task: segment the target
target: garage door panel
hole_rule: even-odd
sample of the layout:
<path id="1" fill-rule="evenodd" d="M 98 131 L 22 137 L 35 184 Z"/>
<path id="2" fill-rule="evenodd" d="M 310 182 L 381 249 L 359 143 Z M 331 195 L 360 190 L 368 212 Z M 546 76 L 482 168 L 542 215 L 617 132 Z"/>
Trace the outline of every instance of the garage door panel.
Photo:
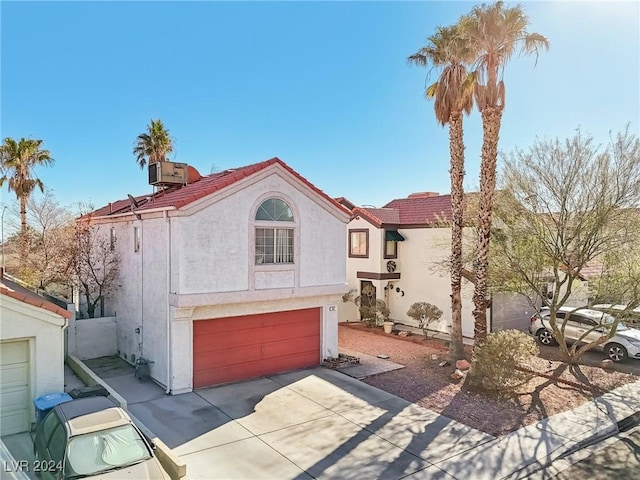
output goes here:
<path id="1" fill-rule="evenodd" d="M 29 370 L 29 341 L 18 341 L 16 342 L 3 342 L 0 348 L 0 422 L 2 426 L 2 434 L 5 435 L 27 431 L 29 427 L 31 410 L 30 401 Z"/>
<path id="2" fill-rule="evenodd" d="M 264 333 L 260 328 L 255 328 L 251 330 L 238 330 L 225 333 L 220 333 L 204 335 L 196 334 L 194 328 L 194 350 L 205 352 L 212 352 L 224 349 L 244 346 L 247 345 L 260 345 L 263 341 Z"/>
<path id="3" fill-rule="evenodd" d="M 318 337 L 319 335 L 319 326 L 301 323 L 301 324 L 282 325 L 266 327 L 264 329 L 264 334 L 265 338 L 270 339 L 277 338 L 294 340 L 298 338 L 309 337 L 309 336 Z"/>
<path id="4" fill-rule="evenodd" d="M 194 323 L 197 327 L 200 334 L 206 335 L 210 334 L 215 335 L 215 334 L 232 332 L 240 330 L 253 330 L 263 325 L 263 320 L 258 317 L 260 316 L 252 316 L 248 317 L 232 317 L 234 321 L 229 323 L 230 318 L 225 318 L 209 320 L 199 320 Z"/>
<path id="5" fill-rule="evenodd" d="M 311 352 L 304 352 L 282 356 L 273 357 L 269 359 L 269 364 L 272 370 L 263 372 L 263 376 L 269 373 L 282 372 L 288 370 L 317 366 L 319 362 L 318 352 L 309 351 Z"/>
<path id="6" fill-rule="evenodd" d="M 235 364 L 239 364 L 254 361 L 259 361 L 263 358 L 262 345 L 253 345 L 242 349 L 238 348 L 226 349 L 222 348 L 194 357 L 194 370 L 210 368 L 213 365 L 223 367 Z"/>
<path id="7" fill-rule="evenodd" d="M 194 388 L 247 379 L 293 369 L 314 366 L 320 364 L 320 308 L 301 310 L 207 320 L 194 321 L 194 360 Z"/>
<path id="8" fill-rule="evenodd" d="M 7 388 L 22 386 L 27 386 L 28 382 L 28 363 L 19 364 L 2 365 L 1 369 L 2 383 L 3 390 Z"/>
<path id="9" fill-rule="evenodd" d="M 199 375 L 202 386 L 224 383 L 258 377 L 265 374 L 264 364 L 261 359 L 260 361 L 248 362 L 242 364 L 238 364 L 221 368 L 214 368 L 202 370 Z"/>
<path id="10" fill-rule="evenodd" d="M 307 310 L 293 311 L 279 312 L 263 316 L 263 326 L 282 325 L 297 325 L 308 322 L 313 324 L 318 318 L 318 309 L 305 309 Z"/>
<path id="11" fill-rule="evenodd" d="M 293 340 L 283 340 L 270 342 L 263 344 L 263 354 L 264 358 L 270 358 L 293 353 L 302 353 L 311 351 L 316 352 L 318 351 L 318 341 L 317 337 L 310 336 L 306 337 L 300 337 Z"/>

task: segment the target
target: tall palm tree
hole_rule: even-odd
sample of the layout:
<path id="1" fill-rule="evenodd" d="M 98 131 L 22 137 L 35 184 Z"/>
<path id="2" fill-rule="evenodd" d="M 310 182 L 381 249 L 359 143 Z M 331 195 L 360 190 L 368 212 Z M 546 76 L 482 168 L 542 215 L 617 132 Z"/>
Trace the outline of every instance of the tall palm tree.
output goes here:
<path id="1" fill-rule="evenodd" d="M 460 20 L 459 25 L 470 47 L 475 50 L 475 71 L 471 74 L 474 82 L 474 97 L 482 118 L 483 130 L 483 141 L 481 155 L 479 204 L 478 208 L 475 276 L 474 305 L 474 337 L 476 342 L 484 340 L 487 332 L 486 309 L 488 305 L 487 298 L 487 285 L 489 246 L 496 178 L 496 165 L 499 135 L 505 102 L 505 87 L 502 77 L 504 67 L 517 50 L 522 55 L 536 55 L 536 61 L 541 50 L 550 48 L 548 38 L 536 33 L 527 32 L 530 21 L 522 6 L 507 7 L 501 0 L 489 5 L 483 4 L 472 9 L 471 13 Z"/>
<path id="2" fill-rule="evenodd" d="M 44 186 L 40 179 L 33 176 L 33 169 L 41 165 L 45 166 L 52 165 L 54 161 L 51 156 L 49 150 L 41 150 L 42 140 L 20 138 L 20 142 L 8 137 L 0 147 L 0 171 L 2 175 L 0 179 L 0 188 L 8 179 L 8 188 L 15 193 L 20 205 L 20 215 L 21 223 L 19 261 L 21 275 L 26 263 L 27 252 L 28 230 L 26 216 L 26 207 L 28 199 L 36 186 L 43 192 Z"/>
<path id="3" fill-rule="evenodd" d="M 436 33 L 428 38 L 426 45 L 409 58 L 409 62 L 421 66 L 431 65 L 440 72 L 438 80 L 426 89 L 425 96 L 434 100 L 434 108 L 436 119 L 442 126 L 449 124 L 450 170 L 452 219 L 451 234 L 451 310 L 452 316 L 451 347 L 450 356 L 456 360 L 463 357 L 461 286 L 462 254 L 462 237 L 464 208 L 463 198 L 464 162 L 463 113 L 470 114 L 473 104 L 473 96 L 470 82 L 466 81 L 468 76 L 467 67 L 473 60 L 472 52 L 469 48 L 467 42 L 461 37 L 458 26 L 439 27 Z"/>
<path id="4" fill-rule="evenodd" d="M 160 119 L 156 120 L 151 119 L 151 123 L 147 127 L 147 132 L 141 134 L 137 137 L 133 152 L 141 169 L 148 163 L 150 164 L 167 160 L 167 154 L 173 151 L 173 139 L 169 136 L 169 132 L 165 127 Z"/>

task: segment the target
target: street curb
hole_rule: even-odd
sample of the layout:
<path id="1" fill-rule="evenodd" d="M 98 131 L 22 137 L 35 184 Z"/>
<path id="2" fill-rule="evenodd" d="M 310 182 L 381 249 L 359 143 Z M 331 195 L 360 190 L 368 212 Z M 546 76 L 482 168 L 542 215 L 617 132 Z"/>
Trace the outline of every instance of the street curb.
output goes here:
<path id="1" fill-rule="evenodd" d="M 548 480 L 562 471 L 583 460 L 592 454 L 612 443 L 618 438 L 624 438 L 629 434 L 625 432 L 634 425 L 640 423 L 640 410 L 618 421 L 612 420 L 611 425 L 599 430 L 592 435 L 575 443 L 568 449 L 560 447 L 550 454 L 543 463 L 538 461 L 506 476 L 503 480 L 529 479 L 534 480 Z M 616 418 L 607 406 L 609 418 Z"/>

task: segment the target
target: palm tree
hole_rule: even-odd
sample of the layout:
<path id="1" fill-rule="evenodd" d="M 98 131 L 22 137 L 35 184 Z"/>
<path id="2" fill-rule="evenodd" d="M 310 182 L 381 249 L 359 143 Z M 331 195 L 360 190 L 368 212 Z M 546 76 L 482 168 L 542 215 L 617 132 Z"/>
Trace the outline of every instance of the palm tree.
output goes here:
<path id="1" fill-rule="evenodd" d="M 450 168 L 452 220 L 451 233 L 451 274 L 452 324 L 450 357 L 455 360 L 463 358 L 461 284 L 462 256 L 463 203 L 464 157 L 463 126 L 463 113 L 470 114 L 473 104 L 473 96 L 470 82 L 466 81 L 468 76 L 467 67 L 474 59 L 466 41 L 461 37 L 458 26 L 451 27 L 439 27 L 436 33 L 427 39 L 427 45 L 409 58 L 409 62 L 421 66 L 431 65 L 440 71 L 438 81 L 426 88 L 425 97 L 435 99 L 434 106 L 436 120 L 443 126 L 449 124 Z"/>
<path id="2" fill-rule="evenodd" d="M 3 175 L 0 179 L 0 188 L 8 179 L 8 188 L 15 193 L 20 205 L 20 213 L 21 225 L 19 262 L 21 275 L 26 263 L 27 252 L 28 230 L 26 216 L 26 207 L 28 199 L 36 186 L 43 192 L 44 186 L 40 179 L 32 176 L 34 167 L 42 165 L 47 166 L 54 162 L 48 150 L 41 150 L 42 140 L 38 140 L 21 138 L 19 142 L 11 138 L 5 138 L 3 143 L 0 147 L 0 171 Z"/>
<path id="3" fill-rule="evenodd" d="M 161 120 L 155 120 L 151 119 L 151 123 L 147 127 L 147 132 L 140 134 L 137 138 L 133 151 L 137 161 L 141 169 L 148 163 L 150 164 L 165 161 L 167 154 L 173 151 L 173 140 L 169 135 L 169 131 L 165 128 Z"/>
<path id="4" fill-rule="evenodd" d="M 536 55 L 536 61 L 541 50 L 550 48 L 548 39 L 540 34 L 527 32 L 530 21 L 523 8 L 519 5 L 507 8 L 501 0 L 491 5 L 483 4 L 472 9 L 471 13 L 460 20 L 459 25 L 470 47 L 476 52 L 474 64 L 475 70 L 471 75 L 474 83 L 474 97 L 482 118 L 483 130 L 483 138 L 480 173 L 480 189 L 478 210 L 474 301 L 474 337 L 476 342 L 485 340 L 487 331 L 486 312 L 487 305 L 487 284 L 489 245 L 496 178 L 496 165 L 499 135 L 503 110 L 505 105 L 505 87 L 502 77 L 503 69 L 517 49 L 521 55 Z"/>

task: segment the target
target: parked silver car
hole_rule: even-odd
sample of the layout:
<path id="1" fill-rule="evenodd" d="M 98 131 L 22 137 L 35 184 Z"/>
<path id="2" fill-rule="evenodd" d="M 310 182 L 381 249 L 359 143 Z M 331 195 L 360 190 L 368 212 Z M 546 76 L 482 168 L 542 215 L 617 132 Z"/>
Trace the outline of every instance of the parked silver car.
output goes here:
<path id="1" fill-rule="evenodd" d="M 562 328 L 562 324 L 565 318 L 567 319 L 564 329 L 564 335 L 567 343 L 573 343 L 585 335 L 580 343 L 588 343 L 598 339 L 603 335 L 607 335 L 615 321 L 614 317 L 604 312 L 585 308 L 576 309 L 572 307 L 560 307 L 556 316 L 558 328 Z M 623 322 L 619 322 L 614 336 L 598 347 L 613 361 L 618 362 L 630 358 L 640 359 L 640 330 L 627 327 Z M 556 344 L 549 322 L 551 311 L 547 308 L 543 308 L 540 312 L 531 317 L 529 329 L 530 333 L 538 338 L 541 344 L 546 345 Z"/>
<path id="2" fill-rule="evenodd" d="M 105 397 L 90 397 L 78 399 L 57 405 L 47 415 L 37 426 L 34 441 L 34 450 L 39 474 L 45 479 L 63 479 L 72 480 L 82 478 L 120 479 L 124 478 L 170 480 L 169 476 L 164 470 L 154 454 L 152 446 L 133 423 L 127 413 Z"/>

